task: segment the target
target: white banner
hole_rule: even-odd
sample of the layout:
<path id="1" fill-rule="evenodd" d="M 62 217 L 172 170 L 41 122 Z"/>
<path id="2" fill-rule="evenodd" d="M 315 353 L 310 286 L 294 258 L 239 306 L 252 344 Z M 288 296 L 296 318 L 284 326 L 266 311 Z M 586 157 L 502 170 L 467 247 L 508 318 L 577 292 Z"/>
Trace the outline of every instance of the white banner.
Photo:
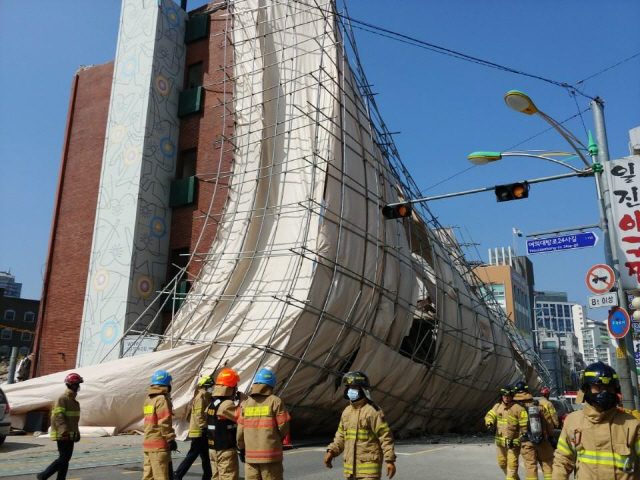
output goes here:
<path id="1" fill-rule="evenodd" d="M 611 227 L 616 232 L 617 245 L 611 248 L 617 248 L 620 268 L 620 280 L 622 287 L 626 290 L 640 289 L 640 180 L 637 176 L 640 172 L 640 161 L 635 156 L 623 159 L 607 162 L 613 220 Z"/>

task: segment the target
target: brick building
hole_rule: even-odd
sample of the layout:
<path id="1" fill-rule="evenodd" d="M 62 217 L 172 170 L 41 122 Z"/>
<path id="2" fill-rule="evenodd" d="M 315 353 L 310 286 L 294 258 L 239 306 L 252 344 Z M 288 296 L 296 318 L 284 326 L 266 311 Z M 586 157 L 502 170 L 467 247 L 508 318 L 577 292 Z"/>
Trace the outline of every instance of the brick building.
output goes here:
<path id="1" fill-rule="evenodd" d="M 18 347 L 18 352 L 19 356 L 25 356 L 32 351 L 34 337 L 36 326 L 36 321 L 40 301 L 14 297 L 5 295 L 5 290 L 0 287 L 0 358 L 4 358 L 9 357 L 12 347 Z"/>
<path id="2" fill-rule="evenodd" d="M 206 254 L 216 233 L 216 228 L 208 228 L 205 235 L 200 236 L 205 221 L 215 226 L 227 197 L 232 150 L 222 138 L 232 136 L 233 114 L 228 110 L 231 93 L 223 76 L 230 75 L 231 63 L 225 48 L 226 9 L 215 2 L 187 14 L 167 1 L 147 14 L 157 25 L 158 32 L 177 32 L 173 39 L 174 63 L 181 63 L 174 79 L 162 69 L 166 62 L 167 38 L 137 39 L 155 52 L 149 64 L 145 66 L 143 57 L 129 57 L 132 46 L 125 54 L 125 41 L 119 37 L 116 61 L 107 64 L 80 68 L 73 79 L 38 323 L 35 374 L 42 375 L 97 362 L 115 345 L 115 356 L 121 355 L 116 342 L 134 323 L 142 311 L 152 317 L 159 308 L 158 293 L 186 264 L 190 253 Z M 142 109 L 129 102 L 125 83 L 134 76 L 138 84 L 145 80 L 149 98 Z M 126 168 L 136 174 L 125 178 L 132 202 L 123 202 L 109 182 Z M 203 262 L 191 262 L 187 275 L 176 287 L 177 292 L 186 292 Z M 146 122 L 144 135 L 132 135 L 127 119 Z M 170 318 L 166 308 L 161 321 L 140 326 L 162 330 Z M 126 222 L 128 217 L 132 228 L 105 230 L 105 223 Z M 149 179 L 150 170 L 162 170 L 162 175 Z M 118 117 L 118 110 L 124 106 L 129 117 Z M 154 205 L 149 198 L 149 191 L 161 199 Z M 156 105 L 161 105 L 164 118 L 158 118 Z M 149 271 L 140 270 L 140 265 L 149 265 Z M 92 323 L 101 327 L 91 333 Z M 152 248 L 153 261 L 146 258 Z M 112 286 L 121 293 L 109 293 Z M 143 144 L 133 144 L 139 136 Z M 105 266 L 107 257 L 113 263 Z M 109 220 L 116 214 L 117 222 Z"/>

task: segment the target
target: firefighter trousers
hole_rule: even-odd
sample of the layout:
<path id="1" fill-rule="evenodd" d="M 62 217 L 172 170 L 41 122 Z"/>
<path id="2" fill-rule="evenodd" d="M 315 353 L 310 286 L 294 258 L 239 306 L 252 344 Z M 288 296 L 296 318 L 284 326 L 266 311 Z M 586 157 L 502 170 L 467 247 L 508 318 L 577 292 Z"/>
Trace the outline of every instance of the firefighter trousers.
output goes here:
<path id="1" fill-rule="evenodd" d="M 149 452 L 144 452 L 143 475 L 142 480 L 173 480 L 173 469 L 171 459 L 171 453 L 168 451 L 151 451 Z"/>
<path id="2" fill-rule="evenodd" d="M 237 452 L 235 448 L 230 449 L 218 450 L 210 449 L 210 455 L 212 471 L 212 480 L 239 480 L 239 465 Z"/>
<path id="3" fill-rule="evenodd" d="M 245 465 L 245 480 L 283 480 L 283 462 L 254 464 L 246 462 Z"/>
<path id="4" fill-rule="evenodd" d="M 541 466 L 544 480 L 551 480 L 552 476 L 552 469 L 554 458 L 554 450 L 546 439 L 537 445 L 531 442 L 526 442 L 522 444 L 521 453 L 526 471 L 526 480 L 538 480 L 538 462 Z"/>
<path id="5" fill-rule="evenodd" d="M 519 480 L 518 471 L 518 461 L 520 453 L 520 446 L 509 448 L 496 445 L 498 464 L 503 471 L 506 477 L 506 480 Z"/>

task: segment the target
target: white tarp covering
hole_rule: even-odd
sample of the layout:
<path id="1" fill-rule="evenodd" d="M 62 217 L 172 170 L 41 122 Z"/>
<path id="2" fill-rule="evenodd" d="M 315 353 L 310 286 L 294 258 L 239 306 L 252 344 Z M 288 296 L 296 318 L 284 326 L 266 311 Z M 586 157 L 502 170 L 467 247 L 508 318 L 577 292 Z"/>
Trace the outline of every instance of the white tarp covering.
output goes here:
<path id="1" fill-rule="evenodd" d="M 183 431 L 185 426 L 178 421 L 182 417 L 186 417 L 186 409 L 194 393 L 198 373 L 206 351 L 206 346 L 186 346 L 166 351 L 130 357 L 35 378 L 24 382 L 3 386 L 4 391 L 10 403 L 12 415 L 19 415 L 35 410 L 50 409 L 53 401 L 65 391 L 64 378 L 73 371 L 79 373 L 84 380 L 77 398 L 81 407 L 80 425 L 97 426 L 113 426 L 119 431 L 142 429 L 142 408 L 153 372 L 160 369 L 168 370 L 174 379 L 172 394 L 178 429 Z"/>

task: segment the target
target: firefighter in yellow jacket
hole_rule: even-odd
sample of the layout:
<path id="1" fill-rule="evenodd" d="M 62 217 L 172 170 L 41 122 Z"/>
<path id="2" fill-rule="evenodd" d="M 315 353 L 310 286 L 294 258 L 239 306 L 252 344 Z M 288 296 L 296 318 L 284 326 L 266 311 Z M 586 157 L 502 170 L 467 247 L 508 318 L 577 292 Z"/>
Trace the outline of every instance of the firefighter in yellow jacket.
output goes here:
<path id="1" fill-rule="evenodd" d="M 283 480 L 283 452 L 282 441 L 289 431 L 289 423 L 290 417 L 282 400 L 273 394 L 273 390 L 276 384 L 275 374 L 267 369 L 262 369 L 257 372 L 249 397 L 242 406 L 238 421 L 237 446 L 241 453 L 241 461 L 246 456 L 245 471 L 245 480 Z"/>
<path id="2" fill-rule="evenodd" d="M 582 410 L 569 414 L 565 420 L 555 454 L 552 480 L 566 480 L 575 472 L 575 480 L 587 480 L 606 479 L 627 480 L 640 479 L 640 421 L 634 417 L 615 408 L 620 400 L 620 386 L 618 377 L 614 369 L 602 362 L 596 362 L 586 367 L 581 388 L 585 403 Z"/>
<path id="3" fill-rule="evenodd" d="M 177 469 L 174 476 L 175 480 L 182 480 L 185 475 L 197 457 L 200 456 L 203 473 L 202 480 L 212 480 L 212 474 L 207 441 L 207 425 L 206 410 L 211 401 L 211 394 L 213 387 L 213 379 L 209 376 L 204 376 L 198 383 L 198 388 L 193 400 L 192 405 L 189 432 L 189 436 L 191 443 L 189 451 Z"/>
<path id="4" fill-rule="evenodd" d="M 528 387 L 525 382 L 519 381 L 514 388 L 515 392 L 514 401 L 526 409 L 528 417 L 527 431 L 521 440 L 521 454 L 526 472 L 526 480 L 538 480 L 538 463 L 541 466 L 544 480 L 551 480 L 554 454 L 554 450 L 548 439 L 552 435 L 554 427 L 553 420 L 549 412 L 536 401 L 530 393 Z"/>
<path id="5" fill-rule="evenodd" d="M 67 375 L 64 381 L 67 389 L 55 402 L 53 408 L 51 418 L 51 431 L 50 435 L 51 439 L 57 442 L 59 457 L 53 462 L 42 472 L 35 477 L 39 480 L 47 479 L 57 472 L 57 479 L 63 480 L 66 479 L 69 463 L 73 453 L 74 443 L 80 441 L 80 434 L 78 425 L 80 417 L 80 407 L 79 403 L 76 399 L 77 394 L 80 389 L 80 385 L 83 381 L 82 377 L 76 373 L 72 373 Z"/>
<path id="6" fill-rule="evenodd" d="M 172 424 L 172 406 L 170 396 L 172 378 L 167 371 L 159 370 L 153 374 L 149 391 L 143 407 L 144 419 L 144 428 L 143 449 L 144 455 L 143 480 L 169 480 L 172 476 L 171 451 L 177 450 L 177 444 L 175 440 L 175 434 Z"/>
<path id="7" fill-rule="evenodd" d="M 550 394 L 550 390 L 544 386 L 541 390 L 542 399 L 540 397 L 539 404 L 545 408 L 548 413 L 551 417 L 553 424 L 554 428 L 559 428 L 560 424 L 559 419 L 557 415 L 557 412 L 553 404 L 549 399 Z"/>
<path id="8" fill-rule="evenodd" d="M 240 407 L 235 403 L 240 400 L 236 389 L 239 377 L 235 371 L 229 368 L 223 368 L 218 375 L 212 395 L 212 400 L 207 409 L 208 441 L 213 472 L 213 480 L 239 480 L 239 466 L 237 448 L 237 424 L 240 413 Z"/>
<path id="9" fill-rule="evenodd" d="M 495 440 L 497 451 L 497 457 L 498 463 L 505 475 L 507 480 L 518 480 L 518 458 L 520 454 L 520 439 L 526 433 L 528 420 L 527 412 L 522 406 L 518 405 L 513 402 L 513 390 L 511 386 L 506 386 L 500 389 L 501 397 L 501 401 L 493 406 L 485 416 L 485 424 L 489 430 L 495 429 Z"/>
<path id="10" fill-rule="evenodd" d="M 332 459 L 344 452 L 344 476 L 348 479 L 380 479 L 382 472 L 382 463 L 386 462 L 386 474 L 391 479 L 396 473 L 394 445 L 393 436 L 382 411 L 371 399 L 369 379 L 363 372 L 349 372 L 343 378 L 343 384 L 345 388 L 344 397 L 350 400 L 350 404 L 343 411 L 338 428 L 333 441 L 327 448 L 327 452 L 324 458 L 324 463 L 328 468 L 332 468 Z"/>

